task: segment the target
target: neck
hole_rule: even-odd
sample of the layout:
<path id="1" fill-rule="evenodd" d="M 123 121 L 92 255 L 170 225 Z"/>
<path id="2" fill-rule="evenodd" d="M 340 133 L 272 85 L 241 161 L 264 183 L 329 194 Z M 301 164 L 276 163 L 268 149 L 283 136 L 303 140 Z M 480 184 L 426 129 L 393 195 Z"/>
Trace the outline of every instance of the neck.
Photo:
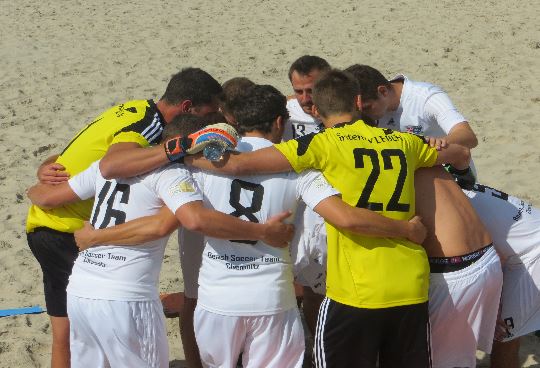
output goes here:
<path id="1" fill-rule="evenodd" d="M 349 122 L 353 120 L 353 114 L 351 113 L 345 113 L 341 114 L 333 115 L 323 118 L 323 122 L 324 126 L 328 128 L 332 127 L 337 124 L 347 122 Z"/>
<path id="2" fill-rule="evenodd" d="M 277 142 L 275 142 L 275 140 L 272 134 L 273 133 L 265 133 L 258 131 L 250 131 L 252 132 L 247 132 L 243 134 L 243 136 L 248 137 L 255 137 L 267 139 L 273 143 L 279 143 L 279 141 Z"/>
<path id="3" fill-rule="evenodd" d="M 166 123 L 170 123 L 176 115 L 176 111 L 173 111 L 173 107 L 162 100 L 159 100 L 156 104 L 157 109 L 159 110 L 164 119 Z"/>

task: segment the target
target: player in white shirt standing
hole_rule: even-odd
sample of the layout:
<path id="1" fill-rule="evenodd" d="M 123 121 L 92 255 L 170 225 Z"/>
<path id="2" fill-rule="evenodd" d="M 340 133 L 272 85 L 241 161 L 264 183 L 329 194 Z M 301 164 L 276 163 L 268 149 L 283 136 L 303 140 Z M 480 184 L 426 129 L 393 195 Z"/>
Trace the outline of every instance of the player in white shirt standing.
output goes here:
<path id="1" fill-rule="evenodd" d="M 76 261 L 67 287 L 68 301 L 68 314 L 71 322 L 70 341 L 73 367 L 101 367 L 118 366 L 141 367 L 168 367 L 168 345 L 162 309 L 157 288 L 167 236 L 132 247 L 122 247 L 107 245 L 95 247 L 80 253 Z M 261 229 L 253 228 L 264 224 L 254 224 L 202 207 L 202 197 L 188 171 L 177 164 L 159 169 L 145 175 L 127 179 L 109 180 L 103 178 L 97 161 L 86 170 L 61 184 L 53 185 L 38 184 L 30 189 L 28 195 L 35 204 L 45 207 L 52 207 L 96 196 L 91 218 L 92 226 L 101 229 L 138 218 L 155 214 L 165 203 L 185 225 L 193 229 L 202 229 L 215 236 L 238 239 L 244 236 L 255 240 L 267 237 L 256 235 Z M 285 227 L 274 232 L 273 237 L 280 238 Z M 184 116 L 176 119 L 188 119 Z"/>
<path id="2" fill-rule="evenodd" d="M 207 237 L 199 278 L 198 302 L 195 312 L 195 331 L 203 365 L 210 367 L 235 367 L 241 352 L 244 367 L 301 367 L 304 353 L 304 337 L 294 294 L 291 258 L 288 248 L 273 248 L 262 242 L 232 242 Z M 295 210 L 300 199 L 338 226 L 345 226 L 351 231 L 360 231 L 356 224 L 351 227 L 351 221 L 359 223 L 367 221 L 368 216 L 375 216 L 382 221 L 389 220 L 367 210 L 349 206 L 336 197 L 337 193 L 326 181 L 319 172 L 307 172 L 300 175 L 291 172 L 271 175 L 254 175 L 237 178 L 194 171 L 194 176 L 203 194 L 205 204 L 223 212 L 255 222 L 262 222 L 272 215 L 287 210 Z M 288 114 L 285 107 L 285 97 L 271 86 L 255 86 L 249 89 L 243 98 L 236 101 L 233 108 L 239 131 L 244 135 L 237 148 L 243 152 L 258 150 L 280 142 Z M 373 233 L 374 236 L 399 236 L 398 226 L 391 225 L 386 228 L 385 233 Z M 375 226 L 362 229 L 369 232 L 377 231 Z"/>
<path id="3" fill-rule="evenodd" d="M 472 190 L 463 190 L 488 230 L 503 264 L 503 289 L 501 301 L 501 306 L 499 331 L 493 344 L 491 363 L 491 368 L 519 368 L 519 337 L 540 329 L 540 211 L 525 201 L 500 191 L 477 183 Z"/>
<path id="4" fill-rule="evenodd" d="M 294 265 L 295 282 L 302 286 L 303 292 L 302 307 L 307 325 L 310 330 L 311 335 L 315 335 L 315 328 L 319 307 L 325 295 L 326 253 L 326 230 L 323 219 L 301 202 L 296 215 L 295 222 L 296 232 L 292 242 L 291 249 Z M 300 137 L 310 133 L 317 132 L 323 127 L 321 121 L 312 115 L 312 90 L 315 82 L 320 75 L 331 68 L 329 63 L 321 57 L 310 55 L 305 55 L 300 57 L 291 64 L 288 74 L 294 93 L 287 101 L 287 109 L 289 113 L 289 118 L 286 122 L 283 137 L 284 141 Z"/>

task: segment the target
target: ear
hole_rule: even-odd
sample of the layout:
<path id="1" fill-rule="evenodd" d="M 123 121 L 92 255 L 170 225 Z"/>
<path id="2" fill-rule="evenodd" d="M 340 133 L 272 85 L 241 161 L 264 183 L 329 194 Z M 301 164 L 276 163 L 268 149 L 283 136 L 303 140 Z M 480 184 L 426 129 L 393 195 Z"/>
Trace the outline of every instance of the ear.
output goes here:
<path id="1" fill-rule="evenodd" d="M 383 97 L 387 97 L 389 93 L 389 89 L 385 86 L 381 85 L 382 86 L 378 86 L 377 89 L 378 94 L 382 96 Z"/>
<path id="2" fill-rule="evenodd" d="M 355 111 L 362 111 L 362 99 L 361 95 L 357 95 L 355 98 L 355 102 L 354 103 L 355 107 Z"/>
<path id="3" fill-rule="evenodd" d="M 314 103 L 311 108 L 312 112 L 312 116 L 317 119 L 320 120 L 321 120 L 321 116 L 316 105 Z"/>
<path id="4" fill-rule="evenodd" d="M 278 131 L 282 131 L 283 130 L 285 126 L 285 122 L 282 116 L 278 116 L 274 124 Z"/>
<path id="5" fill-rule="evenodd" d="M 179 107 L 181 112 L 184 113 L 191 113 L 191 111 L 193 107 L 192 101 L 190 100 L 184 100 L 178 105 Z"/>

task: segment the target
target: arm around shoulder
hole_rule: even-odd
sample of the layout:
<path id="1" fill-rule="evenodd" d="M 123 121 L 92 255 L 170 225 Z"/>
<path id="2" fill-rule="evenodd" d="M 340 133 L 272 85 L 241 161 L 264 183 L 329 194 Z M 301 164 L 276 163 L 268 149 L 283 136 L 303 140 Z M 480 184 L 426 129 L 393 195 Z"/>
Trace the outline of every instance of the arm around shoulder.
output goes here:
<path id="1" fill-rule="evenodd" d="M 57 185 L 45 184 L 37 184 L 28 189 L 27 194 L 28 198 L 32 201 L 33 204 L 44 209 L 56 208 L 65 204 L 71 203 L 81 200 L 66 181 Z"/>
<path id="2" fill-rule="evenodd" d="M 99 168 L 102 175 L 105 179 L 123 178 L 127 178 L 143 174 L 153 170 L 169 163 L 169 161 L 162 146 L 161 145 L 143 148 L 138 143 L 130 142 L 116 143 L 110 146 L 105 156 L 101 159 Z"/>

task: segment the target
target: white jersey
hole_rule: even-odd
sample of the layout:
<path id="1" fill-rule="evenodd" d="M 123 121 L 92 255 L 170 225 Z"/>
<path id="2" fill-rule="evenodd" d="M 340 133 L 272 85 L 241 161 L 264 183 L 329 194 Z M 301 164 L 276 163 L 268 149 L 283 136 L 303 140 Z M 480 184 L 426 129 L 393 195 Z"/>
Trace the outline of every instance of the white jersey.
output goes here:
<path id="1" fill-rule="evenodd" d="M 304 112 L 297 99 L 289 99 L 287 102 L 287 109 L 289 113 L 289 118 L 286 123 L 282 141 L 287 141 L 291 139 L 297 138 L 313 132 L 317 132 L 321 130 L 322 122 L 316 119 L 312 116 Z"/>
<path id="2" fill-rule="evenodd" d="M 146 175 L 122 180 L 105 180 L 99 170 L 99 160 L 86 170 L 69 180 L 69 184 L 75 193 L 83 200 L 96 196 L 90 223 L 96 228 L 105 228 L 120 224 L 141 217 L 155 214 L 165 204 L 174 211 L 186 203 L 203 199 L 189 172 L 181 166 L 174 165 L 159 169 Z M 67 289 L 68 294 L 83 298 L 132 301 L 150 300 L 158 298 L 158 282 L 167 236 L 138 246 L 99 246 L 90 248 L 80 253 L 74 265 Z"/>
<path id="3" fill-rule="evenodd" d="M 229 241 L 207 237 L 199 277 L 198 306 L 213 313 L 235 316 L 253 316 L 279 313 L 295 307 L 296 301 L 293 285 L 291 258 L 288 248 L 274 248 L 262 242 L 238 241 Z M 287 210 L 295 211 L 300 197 L 311 209 L 327 197 L 338 194 L 327 182 L 321 174 L 313 171 L 300 174 L 292 172 L 268 175 L 245 176 L 240 179 L 194 171 L 194 176 L 204 197 L 205 206 L 211 207 L 219 211 L 250 221 L 260 223 L 266 222 L 270 217 Z M 243 137 L 236 148 L 240 151 L 250 151 L 272 146 L 271 142 L 263 138 Z"/>
<path id="4" fill-rule="evenodd" d="M 378 126 L 382 128 L 388 128 L 410 133 L 437 137 L 446 136 L 455 125 L 466 120 L 455 107 L 445 91 L 441 88 L 435 85 L 425 82 L 420 82 L 409 80 L 405 75 L 398 75 L 390 82 L 403 79 L 403 87 L 400 99 L 400 104 L 396 111 L 390 111 L 383 117 L 377 121 Z"/>
<path id="5" fill-rule="evenodd" d="M 529 253 L 534 254 L 533 250 L 540 247 L 540 211 L 534 207 L 529 203 L 500 191 L 477 183 L 472 191 L 463 190 L 465 193 L 492 237 L 494 246 L 495 246 L 503 264 L 507 261 L 525 259 Z"/>

